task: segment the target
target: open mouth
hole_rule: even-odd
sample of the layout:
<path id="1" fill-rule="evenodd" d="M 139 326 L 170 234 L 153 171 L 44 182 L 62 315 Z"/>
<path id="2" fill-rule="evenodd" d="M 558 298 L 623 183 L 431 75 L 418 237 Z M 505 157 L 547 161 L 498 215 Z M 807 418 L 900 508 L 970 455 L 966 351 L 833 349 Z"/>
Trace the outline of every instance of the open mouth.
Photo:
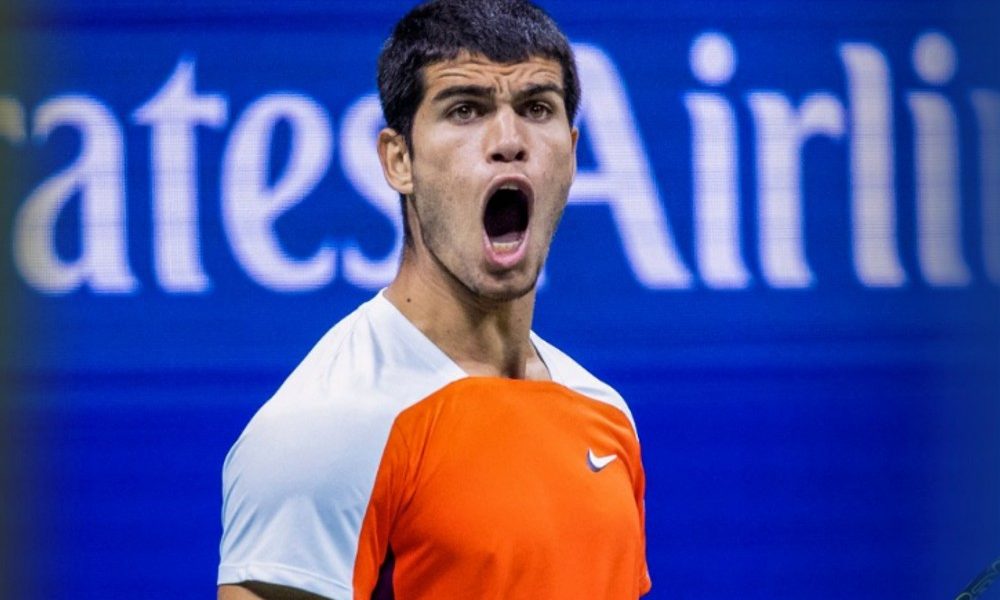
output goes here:
<path id="1" fill-rule="evenodd" d="M 516 185 L 506 184 L 499 188 L 490 196 L 485 208 L 483 220 L 486 235 L 494 251 L 499 253 L 512 252 L 516 250 L 525 237 L 530 217 L 530 208 L 528 195 Z"/>

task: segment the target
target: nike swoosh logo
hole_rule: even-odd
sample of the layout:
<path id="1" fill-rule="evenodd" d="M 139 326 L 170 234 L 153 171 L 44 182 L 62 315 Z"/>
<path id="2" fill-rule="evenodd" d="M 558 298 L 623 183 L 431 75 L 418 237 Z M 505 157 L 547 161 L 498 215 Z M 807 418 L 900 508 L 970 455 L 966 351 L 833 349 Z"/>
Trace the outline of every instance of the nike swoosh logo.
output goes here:
<path id="1" fill-rule="evenodd" d="M 588 455 L 587 459 L 589 467 L 593 472 L 599 472 L 607 466 L 617 458 L 617 454 L 612 454 L 605 456 L 599 456 L 595 455 L 592 449 L 588 449 Z"/>

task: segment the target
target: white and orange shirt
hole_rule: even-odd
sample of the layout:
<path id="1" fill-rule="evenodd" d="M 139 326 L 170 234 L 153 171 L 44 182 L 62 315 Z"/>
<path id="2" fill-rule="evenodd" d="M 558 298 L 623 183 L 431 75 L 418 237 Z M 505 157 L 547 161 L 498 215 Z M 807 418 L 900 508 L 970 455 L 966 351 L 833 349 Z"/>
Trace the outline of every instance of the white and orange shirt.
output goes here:
<path id="1" fill-rule="evenodd" d="M 644 478 L 638 442 L 629 410 L 615 391 L 533 333 L 531 339 L 553 380 L 544 382 L 468 376 L 380 294 L 331 329 L 250 422 L 227 456 L 224 468 L 223 529 L 218 584 L 260 581 L 293 587 L 336 599 L 480 599 L 637 598 L 651 587 L 645 561 Z"/>

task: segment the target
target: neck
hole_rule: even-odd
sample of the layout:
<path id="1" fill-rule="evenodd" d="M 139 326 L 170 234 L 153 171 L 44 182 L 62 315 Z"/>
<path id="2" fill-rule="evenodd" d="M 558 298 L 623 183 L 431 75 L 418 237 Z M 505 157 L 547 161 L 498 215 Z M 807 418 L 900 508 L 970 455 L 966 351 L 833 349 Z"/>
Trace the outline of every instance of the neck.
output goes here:
<path id="1" fill-rule="evenodd" d="M 500 301 L 484 298 L 471 291 L 447 273 L 438 272 L 432 277 L 413 267 L 412 257 L 406 251 L 399 273 L 386 291 L 386 298 L 412 323 L 450 358 L 469 375 L 500 377 L 519 379 L 549 379 L 549 374 L 530 340 L 530 334 L 535 298 L 535 289 L 515 300 Z"/>

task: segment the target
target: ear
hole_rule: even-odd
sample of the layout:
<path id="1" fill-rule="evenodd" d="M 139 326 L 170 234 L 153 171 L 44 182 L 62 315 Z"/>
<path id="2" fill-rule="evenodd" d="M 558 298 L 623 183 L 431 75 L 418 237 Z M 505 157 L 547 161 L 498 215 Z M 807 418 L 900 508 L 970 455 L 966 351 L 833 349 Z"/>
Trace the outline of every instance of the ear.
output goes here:
<path id="1" fill-rule="evenodd" d="M 384 176 L 388 184 L 396 191 L 404 195 L 410 195 L 413 191 L 412 165 L 408 147 L 402 134 L 397 133 L 394 129 L 385 128 L 380 131 L 378 138 L 378 153 Z"/>
<path id="2" fill-rule="evenodd" d="M 571 153 L 573 164 L 573 172 L 575 177 L 577 162 L 577 148 L 579 137 L 579 130 L 576 126 L 571 129 L 572 149 Z"/>

